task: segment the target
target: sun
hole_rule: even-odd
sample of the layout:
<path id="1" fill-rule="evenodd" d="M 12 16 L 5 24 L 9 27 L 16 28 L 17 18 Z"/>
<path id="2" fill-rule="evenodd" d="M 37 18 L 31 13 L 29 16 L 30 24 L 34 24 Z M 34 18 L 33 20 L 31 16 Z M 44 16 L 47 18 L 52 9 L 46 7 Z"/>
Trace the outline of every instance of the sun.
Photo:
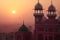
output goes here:
<path id="1" fill-rule="evenodd" d="M 12 14 L 16 14 L 16 11 L 14 10 L 12 10 Z"/>

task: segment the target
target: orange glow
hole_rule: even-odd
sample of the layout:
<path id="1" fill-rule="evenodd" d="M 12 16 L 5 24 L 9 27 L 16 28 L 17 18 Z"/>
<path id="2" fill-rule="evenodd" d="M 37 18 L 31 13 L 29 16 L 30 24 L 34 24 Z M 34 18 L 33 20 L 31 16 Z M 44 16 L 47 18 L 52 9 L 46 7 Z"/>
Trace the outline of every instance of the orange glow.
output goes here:
<path id="1" fill-rule="evenodd" d="M 12 14 L 16 14 L 16 11 L 14 10 L 12 10 Z"/>
<path id="2" fill-rule="evenodd" d="M 13 17 L 14 15 L 11 14 L 11 10 L 13 14 L 15 14 L 15 11 L 12 10 L 12 9 L 15 9 L 17 11 L 15 17 L 19 16 L 18 17 L 21 17 L 19 20 L 20 21 L 21 18 L 23 20 L 24 19 L 27 22 L 28 20 L 31 20 L 32 22 L 33 16 L 32 15 L 33 15 L 33 10 L 36 3 L 37 3 L 37 0 L 0 0 L 0 9 L 1 10 L 0 13 L 2 16 L 0 16 L 1 18 L 3 18 L 4 15 L 6 19 L 7 20 L 9 21 L 7 17 L 9 15 L 9 17 Z M 46 11 L 51 3 L 50 2 L 51 2 L 51 0 L 40 0 L 40 2 L 45 10 L 44 10 L 45 13 L 44 14 L 47 14 L 47 11 Z M 53 1 L 53 5 L 56 7 L 57 10 L 60 10 L 60 8 L 58 4 L 60 3 L 59 1 L 60 1 L 60 0 L 52 0 Z M 59 14 L 59 11 L 58 11 L 58 14 Z M 17 19 L 15 18 L 14 20 Z M 30 19 L 27 19 L 30 18 Z M 28 15 L 30 15 L 28 16 Z M 29 17 L 27 18 L 27 17 Z M 26 15 L 27 15 L 27 16 Z M 12 18 L 11 18 L 12 19 Z M 1 19 L 2 20 L 2 19 Z M 5 21 L 5 20 L 4 21 Z M 12 21 L 12 20 L 11 21 Z"/>
<path id="3" fill-rule="evenodd" d="M 34 25 L 34 15 L 33 17 L 34 10 L 33 12 L 34 7 L 37 2 L 37 0 L 0 0 L 0 24 L 22 24 L 24 19 L 25 23 L 25 24 L 29 26 L 30 25 Z M 44 9 L 44 14 L 47 14 L 47 11 L 46 11 L 51 3 L 51 0 L 40 0 L 40 2 L 42 5 Z M 60 16 L 59 12 L 60 14 L 60 7 L 59 3 L 60 5 L 60 0 L 52 0 L 53 2 L 54 7 L 55 6 L 57 10 L 57 14 L 59 14 Z M 14 14 L 16 15 L 12 15 L 12 13 Z M 13 11 L 13 9 L 14 9 L 14 10 Z"/>

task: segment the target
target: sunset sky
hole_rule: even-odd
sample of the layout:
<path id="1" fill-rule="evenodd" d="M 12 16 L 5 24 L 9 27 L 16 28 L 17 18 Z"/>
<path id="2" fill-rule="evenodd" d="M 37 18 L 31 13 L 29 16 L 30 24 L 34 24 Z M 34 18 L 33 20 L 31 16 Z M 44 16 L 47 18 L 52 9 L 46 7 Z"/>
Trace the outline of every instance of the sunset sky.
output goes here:
<path id="1" fill-rule="evenodd" d="M 23 23 L 23 19 L 24 21 L 27 26 L 32 25 L 30 26 L 34 26 L 34 15 L 33 17 L 34 10 L 33 10 L 35 5 L 37 2 L 37 0 L 0 0 L 0 31 L 2 32 L 6 32 L 10 31 L 8 32 L 12 32 L 12 29 L 14 31 L 18 29 L 21 25 Z M 44 11 L 45 16 L 47 14 L 47 10 L 50 4 L 51 4 L 51 0 L 40 0 L 40 2 L 45 10 Z M 53 4 L 56 8 L 57 10 L 57 14 L 59 14 L 60 16 L 60 0 L 52 0 Z M 8 30 L 8 31 L 7 31 L 7 30 Z"/>

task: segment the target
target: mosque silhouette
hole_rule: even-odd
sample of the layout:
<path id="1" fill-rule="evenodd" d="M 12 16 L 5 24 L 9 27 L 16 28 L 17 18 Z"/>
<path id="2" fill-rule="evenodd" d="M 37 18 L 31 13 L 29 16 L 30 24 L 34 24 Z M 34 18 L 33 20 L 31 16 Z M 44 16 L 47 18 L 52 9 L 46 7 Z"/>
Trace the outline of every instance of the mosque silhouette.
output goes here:
<path id="1" fill-rule="evenodd" d="M 18 31 L 18 32 L 15 33 L 15 40 L 60 40 L 60 17 L 56 18 L 57 17 L 56 10 L 55 6 L 53 4 L 51 0 L 51 4 L 48 8 L 47 12 L 48 12 L 47 16 L 48 18 L 45 17 L 43 11 L 44 10 L 42 5 L 40 4 L 39 0 L 38 0 L 37 4 L 35 6 L 34 12 L 33 16 L 35 17 L 35 23 L 34 27 L 35 27 L 34 31 L 32 32 L 28 29 L 24 23 L 23 21 L 23 24 Z"/>

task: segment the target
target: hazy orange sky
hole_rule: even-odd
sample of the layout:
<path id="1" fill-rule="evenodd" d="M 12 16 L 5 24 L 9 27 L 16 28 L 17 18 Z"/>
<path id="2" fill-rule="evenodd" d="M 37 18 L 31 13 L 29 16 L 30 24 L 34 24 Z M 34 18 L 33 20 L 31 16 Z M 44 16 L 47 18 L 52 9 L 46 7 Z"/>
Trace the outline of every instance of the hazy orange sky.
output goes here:
<path id="1" fill-rule="evenodd" d="M 20 27 L 16 27 L 18 25 L 20 26 L 22 23 L 23 22 L 23 19 L 26 25 L 30 26 L 29 25 L 32 25 L 33 26 L 34 25 L 34 16 L 33 16 L 34 11 L 33 11 L 35 4 L 37 3 L 37 0 L 0 0 L 0 25 L 2 24 L 6 27 L 2 27 L 2 26 L 0 26 L 0 31 L 2 30 L 2 31 L 6 29 L 7 31 L 8 29 L 14 30 Z M 47 11 L 46 11 L 51 3 L 51 0 L 40 0 L 40 2 L 45 10 L 44 10 L 44 14 L 47 14 Z M 53 4 L 56 8 L 57 9 L 57 14 L 60 14 L 60 0 L 52 0 L 53 1 Z M 13 10 L 15 10 L 16 12 L 15 14 L 12 13 Z M 10 25 L 11 27 L 8 27 L 8 25 Z M 13 25 L 15 25 L 14 27 Z M 9 24 L 7 25 L 7 24 Z M 12 25 L 12 26 L 11 25 Z M 9 30 L 10 31 L 10 30 Z"/>

